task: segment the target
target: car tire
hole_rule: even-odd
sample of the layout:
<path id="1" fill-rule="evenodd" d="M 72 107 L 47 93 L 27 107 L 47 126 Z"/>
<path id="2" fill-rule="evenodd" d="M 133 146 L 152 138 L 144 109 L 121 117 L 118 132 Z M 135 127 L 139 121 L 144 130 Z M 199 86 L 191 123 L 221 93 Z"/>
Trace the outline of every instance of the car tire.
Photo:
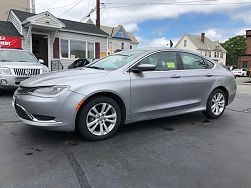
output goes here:
<path id="1" fill-rule="evenodd" d="M 210 95 L 207 102 L 207 106 L 206 111 L 203 112 L 203 113 L 207 118 L 212 119 L 216 119 L 220 117 L 221 117 L 225 110 L 227 101 L 226 98 L 226 94 L 220 89 L 215 89 Z"/>
<path id="2" fill-rule="evenodd" d="M 111 98 L 104 96 L 102 97 L 97 97 L 92 99 L 86 103 L 80 111 L 77 118 L 77 127 L 82 136 L 90 140 L 96 140 L 94 141 L 103 140 L 112 137 L 117 131 L 120 125 L 121 121 L 121 111 L 119 105 Z M 105 103 L 105 107 L 104 109 L 104 105 Z"/>

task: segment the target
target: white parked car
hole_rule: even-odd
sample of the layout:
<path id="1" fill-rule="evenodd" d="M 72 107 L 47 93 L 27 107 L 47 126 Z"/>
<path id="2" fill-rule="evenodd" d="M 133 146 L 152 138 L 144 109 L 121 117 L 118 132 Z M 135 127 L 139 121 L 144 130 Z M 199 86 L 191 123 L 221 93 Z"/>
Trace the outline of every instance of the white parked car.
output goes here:
<path id="1" fill-rule="evenodd" d="M 1 90 L 5 90 L 17 88 L 22 81 L 33 76 L 42 74 L 50 72 L 47 66 L 41 64 L 36 58 L 33 54 L 28 51 L 16 49 L 0 49 L 0 93 L 2 91 Z"/>
<path id="2" fill-rule="evenodd" d="M 236 76 L 240 76 L 244 77 L 248 76 L 247 70 L 245 69 L 233 69 L 231 72 Z"/>

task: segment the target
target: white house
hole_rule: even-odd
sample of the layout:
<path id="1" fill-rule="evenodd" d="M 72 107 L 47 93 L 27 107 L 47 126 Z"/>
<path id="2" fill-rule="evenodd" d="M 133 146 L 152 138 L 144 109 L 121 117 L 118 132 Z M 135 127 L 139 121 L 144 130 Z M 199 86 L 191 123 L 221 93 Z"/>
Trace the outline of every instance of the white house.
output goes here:
<path id="1" fill-rule="evenodd" d="M 115 27 L 113 27 L 101 25 L 101 29 L 109 35 L 108 44 L 109 53 L 112 54 L 117 50 L 125 50 L 137 48 L 137 47 L 139 43 L 133 34 L 134 33 L 128 32 L 126 31 L 122 25 L 119 25 Z"/>
<path id="2" fill-rule="evenodd" d="M 179 40 L 175 47 L 175 48 L 188 50 L 196 52 L 208 57 L 209 57 L 215 61 L 224 65 L 226 65 L 226 55 L 227 51 L 220 45 L 219 41 L 213 41 L 206 37 L 205 34 L 206 33 L 201 33 L 201 36 L 186 34 Z"/>
<path id="3" fill-rule="evenodd" d="M 50 69 L 54 67 L 61 62 L 65 68 L 66 67 L 77 58 L 88 58 L 97 59 L 106 56 L 108 53 L 108 34 L 94 25 L 57 18 L 53 15 L 47 11 L 42 13 L 38 14 L 31 13 L 17 10 L 11 10 L 9 14 L 8 21 L 13 23 L 14 26 L 22 37 L 22 48 L 30 51 L 38 58 L 43 59 Z"/>
<path id="4" fill-rule="evenodd" d="M 138 41 L 132 32 L 127 32 L 123 26 L 121 25 L 114 27 L 102 25 L 100 27 L 101 30 L 108 34 L 108 52 L 109 54 L 113 54 L 117 50 L 125 50 L 137 48 L 139 43 Z M 91 18 L 88 18 L 86 22 L 86 23 L 90 24 L 94 24 L 94 23 Z"/>

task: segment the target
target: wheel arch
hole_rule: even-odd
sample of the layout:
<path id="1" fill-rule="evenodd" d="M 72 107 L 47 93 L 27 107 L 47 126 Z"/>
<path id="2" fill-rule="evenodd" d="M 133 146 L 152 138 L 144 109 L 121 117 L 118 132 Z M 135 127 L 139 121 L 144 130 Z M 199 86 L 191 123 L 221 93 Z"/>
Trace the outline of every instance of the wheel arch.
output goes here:
<path id="1" fill-rule="evenodd" d="M 127 113 L 124 101 L 123 100 L 119 95 L 109 91 L 99 91 L 101 92 L 94 93 L 89 96 L 85 99 L 84 100 L 81 104 L 77 112 L 75 119 L 75 125 L 78 118 L 79 112 L 80 112 L 83 107 L 84 109 L 85 104 L 87 103 L 94 98 L 102 96 L 104 96 L 108 97 L 112 99 L 119 105 L 121 112 L 121 124 L 124 124 L 126 120 L 126 113 Z"/>

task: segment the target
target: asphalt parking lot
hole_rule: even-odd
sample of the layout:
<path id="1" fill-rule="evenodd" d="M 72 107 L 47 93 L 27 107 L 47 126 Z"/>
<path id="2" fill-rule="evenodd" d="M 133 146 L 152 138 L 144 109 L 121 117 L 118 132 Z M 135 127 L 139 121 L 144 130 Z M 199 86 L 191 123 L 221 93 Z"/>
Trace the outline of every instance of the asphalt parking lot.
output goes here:
<path id="1" fill-rule="evenodd" d="M 203 187 L 250 188 L 251 182 L 251 85 L 238 85 L 238 93 L 234 103 L 227 107 L 224 115 L 219 120 L 208 120 L 200 113 L 196 113 L 144 122 L 123 126 L 115 137 L 101 142 L 91 142 L 84 139 L 76 133 L 50 132 L 27 126 L 17 120 L 11 105 L 12 92 L 8 92 L 0 96 L 0 187 L 7 188 L 60 187 L 64 188 L 95 187 L 109 188 L 116 187 L 161 187 L 188 188 Z"/>

